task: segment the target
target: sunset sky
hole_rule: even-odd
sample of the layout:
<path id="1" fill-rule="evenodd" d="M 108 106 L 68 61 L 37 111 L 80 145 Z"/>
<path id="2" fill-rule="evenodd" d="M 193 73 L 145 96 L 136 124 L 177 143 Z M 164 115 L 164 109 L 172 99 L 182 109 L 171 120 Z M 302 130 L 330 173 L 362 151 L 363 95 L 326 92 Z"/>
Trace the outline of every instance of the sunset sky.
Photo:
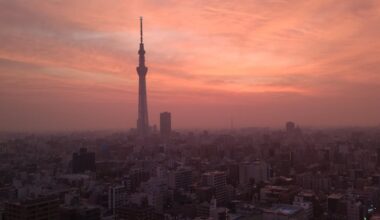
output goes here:
<path id="1" fill-rule="evenodd" d="M 144 38 L 146 53 L 149 118 L 151 124 L 159 124 L 159 112 L 172 111 L 173 128 L 228 128 L 232 117 L 235 127 L 260 126 L 282 126 L 289 119 L 303 126 L 379 125 L 380 118 L 380 1 L 374 0 L 201 0 L 0 0 L 0 130 L 23 130 L 30 131 L 51 130 L 129 128 L 136 126 L 138 77 L 136 71 L 138 59 L 139 27 L 139 16 L 144 16 Z"/>

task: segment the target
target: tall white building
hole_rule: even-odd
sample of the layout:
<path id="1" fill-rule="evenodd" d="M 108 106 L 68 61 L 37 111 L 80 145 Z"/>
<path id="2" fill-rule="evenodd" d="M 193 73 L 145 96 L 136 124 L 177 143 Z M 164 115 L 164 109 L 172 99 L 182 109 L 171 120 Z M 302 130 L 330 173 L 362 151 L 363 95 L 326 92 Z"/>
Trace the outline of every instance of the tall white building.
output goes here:
<path id="1" fill-rule="evenodd" d="M 215 198 L 218 204 L 219 205 L 223 204 L 226 200 L 227 196 L 226 185 L 226 173 L 221 171 L 216 171 L 212 172 L 208 172 L 203 174 L 202 177 L 202 181 L 204 185 L 210 186 L 214 187 L 215 191 Z"/>
<path id="2" fill-rule="evenodd" d="M 127 195 L 128 197 L 127 191 L 127 187 L 123 186 L 125 185 L 120 185 L 118 186 L 110 186 L 108 190 L 108 208 L 113 211 L 111 212 L 114 214 L 116 213 L 116 209 L 123 206 L 127 204 Z"/>

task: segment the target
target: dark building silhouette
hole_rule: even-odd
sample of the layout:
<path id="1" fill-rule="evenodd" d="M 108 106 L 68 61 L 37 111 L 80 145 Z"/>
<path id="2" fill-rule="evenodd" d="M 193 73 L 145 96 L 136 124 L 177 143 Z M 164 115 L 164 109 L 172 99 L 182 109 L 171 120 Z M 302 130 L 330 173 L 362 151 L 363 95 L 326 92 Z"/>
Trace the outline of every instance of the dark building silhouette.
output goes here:
<path id="1" fill-rule="evenodd" d="M 101 212 L 99 208 L 95 207 L 84 207 L 78 206 L 80 207 L 62 207 L 60 210 L 60 220 L 100 220 L 101 218 Z"/>
<path id="2" fill-rule="evenodd" d="M 58 197 L 54 196 L 47 196 L 33 199 L 28 199 L 12 203 L 5 203 L 4 210 L 4 215 L 5 219 L 10 220 L 59 220 L 59 201 Z"/>
<path id="3" fill-rule="evenodd" d="M 230 164 L 228 167 L 228 171 L 227 182 L 235 187 L 238 186 L 239 182 L 239 164 Z"/>
<path id="4" fill-rule="evenodd" d="M 347 206 L 343 198 L 343 195 L 339 194 L 333 194 L 329 196 L 327 200 L 327 208 L 329 219 L 348 219 L 346 218 L 347 214 Z"/>
<path id="5" fill-rule="evenodd" d="M 123 207 L 117 209 L 116 214 L 116 219 L 119 220 L 125 219 L 129 219 L 154 220 L 161 220 L 165 219 L 163 215 L 156 212 L 155 212 L 153 207 L 143 205 L 139 206 L 134 204 L 130 204 L 130 205 Z"/>
<path id="6" fill-rule="evenodd" d="M 81 148 L 79 152 L 80 153 L 74 153 L 72 159 L 72 169 L 73 173 L 82 173 L 86 171 L 95 171 L 95 153 L 91 152 L 88 152 L 86 148 Z"/>
<path id="7" fill-rule="evenodd" d="M 139 187 L 141 183 L 147 181 L 150 177 L 149 173 L 140 169 L 136 169 L 131 171 L 130 170 L 130 174 L 124 180 L 128 191 L 130 191 L 134 192 Z"/>
<path id="8" fill-rule="evenodd" d="M 161 136 L 166 138 L 170 136 L 171 132 L 171 113 L 169 112 L 162 112 L 160 115 L 160 130 Z"/>
<path id="9" fill-rule="evenodd" d="M 148 69 L 145 65 L 145 53 L 143 41 L 143 35 L 142 16 L 140 19 L 140 45 L 138 53 L 139 55 L 139 65 L 136 69 L 139 77 L 139 90 L 138 109 L 137 130 L 140 137 L 145 137 L 149 132 L 148 108 L 147 103 L 146 82 L 146 76 Z"/>
<path id="10" fill-rule="evenodd" d="M 286 131 L 289 132 L 293 132 L 295 130 L 296 126 L 294 122 L 289 121 L 289 122 L 286 123 Z"/>
<path id="11" fill-rule="evenodd" d="M 192 170 L 188 168 L 179 168 L 178 170 L 174 171 L 169 174 L 169 186 L 170 186 L 175 189 L 181 189 L 188 190 L 190 187 L 192 183 Z"/>

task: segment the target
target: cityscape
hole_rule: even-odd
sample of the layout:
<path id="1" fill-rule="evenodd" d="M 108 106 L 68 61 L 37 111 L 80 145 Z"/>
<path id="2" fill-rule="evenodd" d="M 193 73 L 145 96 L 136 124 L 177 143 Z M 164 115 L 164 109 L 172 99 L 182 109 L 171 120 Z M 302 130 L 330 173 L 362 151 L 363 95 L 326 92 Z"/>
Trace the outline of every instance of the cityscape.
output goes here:
<path id="1" fill-rule="evenodd" d="M 302 9 L 306 14 L 318 8 L 330 15 L 337 10 L 343 20 L 353 13 L 356 19 L 368 23 L 380 21 L 380 4 L 373 1 L 322 1 L 299 2 L 294 16 L 290 1 L 239 1 L 223 6 L 223 1 L 216 1 L 218 8 L 213 8 L 211 3 L 203 3 L 208 7 L 169 1 L 130 1 L 114 3 L 96 0 L 89 6 L 83 1 L 66 1 L 26 3 L 17 0 L 0 2 L 0 18 L 6 18 L 9 22 L 0 22 L 4 30 L 0 32 L 0 40 L 8 44 L 0 52 L 0 79 L 3 86 L 0 98 L 0 220 L 376 220 L 380 218 L 380 124 L 378 82 L 379 60 L 372 58 L 379 55 L 378 38 L 368 40 L 370 55 L 355 57 L 359 52 L 343 51 L 350 62 L 340 65 L 358 65 L 363 72 L 361 80 L 344 75 L 347 84 L 317 76 L 307 79 L 300 73 L 287 73 L 301 69 L 314 74 L 326 67 L 319 69 L 315 66 L 331 64 L 335 58 L 332 49 L 328 62 L 310 61 L 288 65 L 286 60 L 274 61 L 273 67 L 288 69 L 266 85 L 259 76 L 249 86 L 263 89 L 246 91 L 245 81 L 251 81 L 237 73 L 230 78 L 240 78 L 245 83 L 219 81 L 217 72 L 208 79 L 209 88 L 196 83 L 198 76 L 174 71 L 171 76 L 151 79 L 157 72 L 168 71 L 165 65 L 182 65 L 176 56 L 169 55 L 172 51 L 159 41 L 168 36 L 174 45 L 177 38 L 188 42 L 186 56 L 195 63 L 192 72 L 202 67 L 191 53 L 195 46 L 191 40 L 164 29 L 169 26 L 153 26 L 151 11 L 148 17 L 125 15 L 131 21 L 133 37 L 110 31 L 117 23 L 109 17 L 98 20 L 97 14 L 121 13 L 128 7 L 148 7 L 154 12 L 172 6 L 184 13 L 196 13 L 197 9 L 216 12 L 221 17 L 245 19 L 254 15 L 242 11 L 252 3 L 263 10 L 283 12 L 284 17 L 304 19 Z M 116 36 L 120 36 L 134 47 L 133 65 L 120 67 L 117 62 L 98 53 L 97 49 L 110 46 L 106 44 L 90 49 L 85 47 L 106 37 L 109 44 L 118 48 L 121 41 Z M 65 35 L 72 25 L 87 30 L 70 34 L 82 45 L 83 54 L 75 56 L 73 43 L 60 47 L 49 41 L 47 50 L 39 48 L 39 37 L 47 35 L 49 23 L 65 26 L 52 39 Z M 218 60 L 216 72 L 230 71 L 228 62 L 215 53 L 215 57 L 203 56 L 201 60 Z M 8 49 L 19 40 L 23 41 L 22 31 L 30 31 L 35 38 L 26 37 L 28 45 L 17 55 L 19 48 Z M 111 23 L 96 35 L 90 31 L 91 21 Z M 265 66 L 273 57 L 269 56 L 265 59 L 258 57 L 257 65 L 263 64 L 261 74 L 270 74 L 271 65 Z M 304 31 L 300 36 L 308 37 L 310 26 L 286 32 L 290 35 Z M 230 32 L 217 34 L 222 38 L 234 32 L 225 24 L 221 28 Z M 57 55 L 50 50 L 55 47 L 61 52 L 60 59 L 48 60 Z M 74 13 L 75 9 L 95 10 L 87 17 L 79 10 Z M 111 104 L 128 97 L 128 105 Z M 177 83 L 178 91 L 173 92 L 170 79 Z M 58 20 L 66 15 L 66 7 L 72 20 Z M 288 44 L 298 45 L 301 37 L 297 36 L 297 40 L 290 40 Z M 215 50 L 211 44 L 221 39 L 215 37 L 206 49 Z M 240 3 L 244 5 L 231 11 L 223 11 Z M 254 18 L 266 23 L 270 18 L 259 16 Z M 244 97 L 253 94 L 249 101 L 259 104 L 251 106 Z M 198 21 L 194 18 L 186 24 L 198 26 Z M 325 9 L 330 2 L 340 9 Z M 117 68 L 122 73 L 102 74 Z M 118 89 L 118 85 L 132 88 L 137 91 Z M 246 64 L 236 63 L 236 73 Z M 359 21 L 347 19 L 347 27 Z M 349 34 L 343 27 L 335 33 Z M 257 49 L 261 47 L 262 41 L 255 41 Z M 157 37 L 153 33 L 169 32 Z M 312 40 L 321 36 L 313 32 Z M 321 91 L 314 89 L 315 85 L 321 85 Z M 362 16 L 363 11 L 368 12 L 368 18 Z M 112 47 L 112 52 L 124 54 Z M 107 35 L 106 31 L 112 32 L 114 38 Z M 169 77 L 182 78 L 178 82 Z M 296 86 L 300 82 L 305 85 L 301 88 Z M 32 51 L 36 57 L 26 55 Z M 214 87 L 227 87 L 217 91 Z M 315 47 L 315 53 L 323 47 Z M 55 15 L 48 19 L 49 12 Z M 66 62 L 71 59 L 71 68 Z M 347 40 L 345 47 L 351 43 Z M 181 84 L 184 79 L 190 80 Z"/>

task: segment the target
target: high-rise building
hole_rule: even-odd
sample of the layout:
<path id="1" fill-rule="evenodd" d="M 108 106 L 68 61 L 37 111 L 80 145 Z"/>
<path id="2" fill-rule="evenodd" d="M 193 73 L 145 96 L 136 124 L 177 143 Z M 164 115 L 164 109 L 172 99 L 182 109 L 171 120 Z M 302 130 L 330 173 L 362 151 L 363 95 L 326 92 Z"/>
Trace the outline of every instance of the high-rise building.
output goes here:
<path id="1" fill-rule="evenodd" d="M 210 201 L 211 205 L 210 203 L 209 213 L 209 217 L 211 217 L 211 219 L 221 220 L 225 220 L 229 219 L 228 216 L 228 209 L 224 207 L 217 207 L 217 202 L 215 198 L 214 198 Z"/>
<path id="2" fill-rule="evenodd" d="M 327 206 L 328 216 L 332 219 L 347 219 L 347 206 L 344 200 L 344 195 L 342 194 L 332 194 L 328 196 L 327 201 Z"/>
<path id="3" fill-rule="evenodd" d="M 113 211 L 111 212 L 115 215 L 116 214 L 116 210 L 117 208 L 125 206 L 127 203 L 127 195 L 128 197 L 127 187 L 123 186 L 124 185 L 120 185 L 118 186 L 110 186 L 108 190 L 108 208 Z"/>
<path id="4" fill-rule="evenodd" d="M 147 102 L 146 81 L 146 76 L 148 69 L 145 65 L 145 53 L 143 41 L 143 30 L 142 17 L 140 17 L 140 45 L 138 53 L 139 55 L 139 65 L 136 69 L 139 77 L 139 88 L 138 109 L 137 130 L 138 133 L 140 137 L 145 137 L 149 132 L 148 108 Z"/>
<path id="5" fill-rule="evenodd" d="M 4 211 L 5 215 L 5 219 L 10 220 L 59 220 L 59 201 L 58 197 L 54 196 L 45 196 L 40 198 L 21 200 L 23 201 L 5 203 Z"/>
<path id="6" fill-rule="evenodd" d="M 218 206 L 223 204 L 226 202 L 227 196 L 227 190 L 226 185 L 227 187 L 226 178 L 226 173 L 221 171 L 215 171 L 213 172 L 209 172 L 205 173 L 202 175 L 202 179 L 203 185 L 211 186 L 214 187 L 215 193 L 215 198 L 217 202 Z"/>
<path id="7" fill-rule="evenodd" d="M 93 152 L 88 152 L 86 148 L 81 148 L 79 152 L 80 153 L 74 153 L 72 159 L 72 167 L 73 173 L 82 173 L 86 171 L 95 171 L 95 153 Z"/>
<path id="8" fill-rule="evenodd" d="M 233 186 L 236 187 L 239 183 L 240 176 L 239 175 L 239 164 L 231 164 L 228 166 L 228 170 L 227 174 L 228 174 L 227 178 L 227 182 Z"/>
<path id="9" fill-rule="evenodd" d="M 267 163 L 263 161 L 258 160 L 251 163 L 244 163 L 240 164 L 239 169 L 239 184 L 244 185 L 246 185 L 250 183 L 256 183 L 256 184 L 263 181 L 267 181 L 270 177 L 270 167 Z"/>
<path id="10" fill-rule="evenodd" d="M 171 113 L 169 112 L 162 112 L 160 115 L 160 132 L 162 137 L 166 138 L 170 136 L 171 132 Z"/>
<path id="11" fill-rule="evenodd" d="M 170 172 L 169 175 L 169 186 L 175 189 L 182 189 L 186 190 L 189 189 L 189 188 L 192 183 L 192 173 L 191 169 L 185 168 L 179 168 L 178 170 Z"/>
<path id="12" fill-rule="evenodd" d="M 132 169 L 124 181 L 128 191 L 130 191 L 134 192 L 140 185 L 142 183 L 146 181 L 150 178 L 150 176 L 149 172 L 147 172 L 141 169 L 137 168 L 136 169 Z"/>
<path id="13" fill-rule="evenodd" d="M 364 209 L 363 205 L 360 201 L 356 201 L 352 199 L 351 199 L 347 201 L 347 218 L 345 219 L 349 220 L 366 219 L 365 217 L 364 219 Z"/>

